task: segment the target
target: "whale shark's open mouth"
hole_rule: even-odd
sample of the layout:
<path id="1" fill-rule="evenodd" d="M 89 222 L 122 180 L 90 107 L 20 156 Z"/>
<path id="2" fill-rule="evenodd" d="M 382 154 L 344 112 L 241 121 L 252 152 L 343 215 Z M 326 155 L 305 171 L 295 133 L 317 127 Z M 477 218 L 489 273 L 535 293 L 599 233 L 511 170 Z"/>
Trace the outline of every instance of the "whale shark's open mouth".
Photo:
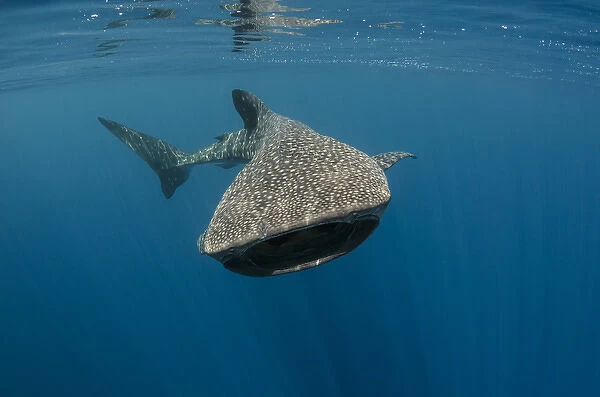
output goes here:
<path id="1" fill-rule="evenodd" d="M 316 266 L 334 259 L 351 251 L 359 245 L 378 227 L 380 217 L 376 215 L 368 214 L 349 220 L 337 220 L 296 229 L 262 239 L 232 251 L 220 259 L 229 270 L 249 276 L 265 276 L 282 274 L 297 271 Z"/>

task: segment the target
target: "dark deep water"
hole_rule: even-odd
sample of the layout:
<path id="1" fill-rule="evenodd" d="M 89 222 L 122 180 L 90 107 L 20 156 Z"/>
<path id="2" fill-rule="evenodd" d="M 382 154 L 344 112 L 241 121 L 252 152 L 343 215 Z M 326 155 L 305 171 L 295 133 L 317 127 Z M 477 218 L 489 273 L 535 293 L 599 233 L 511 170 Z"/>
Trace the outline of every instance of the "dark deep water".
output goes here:
<path id="1" fill-rule="evenodd" d="M 514 396 L 595 396 L 600 394 L 600 139 L 597 34 L 587 37 L 589 74 L 571 73 L 561 58 L 546 71 L 526 75 L 488 69 L 462 70 L 443 56 L 454 67 L 399 67 L 363 61 L 333 62 L 259 60 L 231 52 L 231 35 L 226 29 L 222 55 L 213 64 L 171 71 L 171 60 L 138 58 L 122 46 L 117 54 L 88 60 L 83 68 L 70 69 L 75 62 L 31 61 L 12 45 L 1 47 L 6 55 L 0 82 L 0 308 L 0 395 L 222 395 L 305 396 L 309 395 Z M 229 96 L 234 87 L 255 92 L 274 110 L 372 154 L 393 150 L 413 151 L 420 158 L 403 160 L 387 172 L 393 198 L 380 226 L 364 244 L 350 254 L 313 270 L 273 278 L 257 279 L 236 275 L 196 251 L 196 241 L 237 170 L 225 170 L 209 165 L 195 168 L 189 181 L 167 202 L 152 171 L 97 123 L 96 116 L 108 117 L 191 151 L 212 141 L 213 136 L 242 127 Z M 584 15 L 599 28 L 595 10 L 582 3 L 570 17 Z M 505 55 L 492 54 L 510 65 L 517 57 L 507 45 Z M 528 16 L 529 33 L 546 25 Z M 33 21 L 12 20 L 16 31 Z"/>

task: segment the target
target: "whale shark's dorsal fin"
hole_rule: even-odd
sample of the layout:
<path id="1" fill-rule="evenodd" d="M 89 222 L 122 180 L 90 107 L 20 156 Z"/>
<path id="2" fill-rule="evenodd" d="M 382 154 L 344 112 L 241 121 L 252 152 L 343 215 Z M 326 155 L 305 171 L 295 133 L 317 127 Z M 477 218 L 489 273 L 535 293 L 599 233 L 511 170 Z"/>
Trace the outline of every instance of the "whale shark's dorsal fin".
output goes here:
<path id="1" fill-rule="evenodd" d="M 223 142 L 229 133 L 224 133 L 220 135 L 213 138 L 215 139 L 219 142 Z"/>
<path id="2" fill-rule="evenodd" d="M 232 91 L 232 92 L 233 104 L 243 120 L 245 129 L 250 132 L 257 128 L 260 118 L 268 114 L 272 111 L 256 96 L 249 92 L 237 89 Z"/>

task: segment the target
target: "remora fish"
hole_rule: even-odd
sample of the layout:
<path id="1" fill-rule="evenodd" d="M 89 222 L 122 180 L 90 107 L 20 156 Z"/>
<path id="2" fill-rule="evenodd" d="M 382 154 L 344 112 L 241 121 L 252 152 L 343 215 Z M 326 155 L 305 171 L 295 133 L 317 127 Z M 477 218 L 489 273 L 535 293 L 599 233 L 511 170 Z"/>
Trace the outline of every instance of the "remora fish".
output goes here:
<path id="1" fill-rule="evenodd" d="M 403 158 L 416 156 L 405 152 L 389 152 L 370 157 L 357 149 L 330 137 L 319 134 L 306 125 L 273 112 L 258 97 L 248 92 L 235 89 L 232 93 L 234 104 L 244 123 L 242 130 L 217 136 L 217 142 L 192 153 L 184 152 L 163 141 L 104 118 L 98 118 L 104 126 L 142 158 L 159 176 L 164 195 L 169 199 L 178 187 L 186 181 L 193 165 L 214 162 L 225 168 L 241 163 L 247 163 L 224 194 L 206 230 L 198 239 L 199 251 L 219 261 L 229 270 L 249 276 L 269 276 L 298 271 L 317 266 L 350 252 L 364 241 L 378 225 L 391 197 L 384 171 Z"/>

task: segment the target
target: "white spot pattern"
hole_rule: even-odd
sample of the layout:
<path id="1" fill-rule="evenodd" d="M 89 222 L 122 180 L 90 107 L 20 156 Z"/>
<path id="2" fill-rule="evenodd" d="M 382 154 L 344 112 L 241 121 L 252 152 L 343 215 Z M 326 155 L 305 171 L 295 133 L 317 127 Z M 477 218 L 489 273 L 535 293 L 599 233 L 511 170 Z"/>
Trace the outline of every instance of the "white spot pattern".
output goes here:
<path id="1" fill-rule="evenodd" d="M 210 255 L 241 246 L 265 237 L 326 220 L 344 217 L 351 213 L 368 212 L 387 203 L 390 199 L 390 192 L 382 168 L 368 155 L 348 145 L 329 137 L 317 133 L 302 123 L 271 113 L 267 125 L 258 127 L 265 135 L 265 143 L 255 156 L 237 176 L 223 196 L 206 231 L 198 242 L 200 250 Z"/>

